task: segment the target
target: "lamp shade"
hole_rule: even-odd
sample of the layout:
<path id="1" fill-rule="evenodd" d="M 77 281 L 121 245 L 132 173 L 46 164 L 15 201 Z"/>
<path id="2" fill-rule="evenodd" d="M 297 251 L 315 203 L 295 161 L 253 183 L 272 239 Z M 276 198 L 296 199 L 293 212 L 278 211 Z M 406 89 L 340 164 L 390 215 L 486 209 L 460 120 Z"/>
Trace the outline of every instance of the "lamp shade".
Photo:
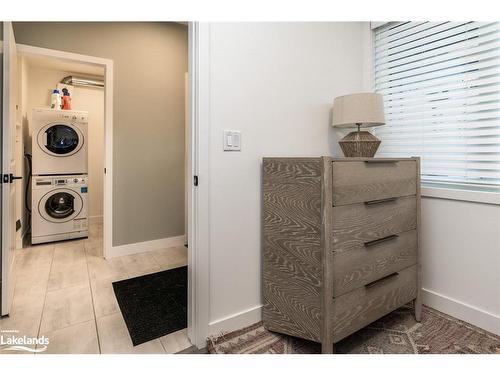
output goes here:
<path id="1" fill-rule="evenodd" d="M 337 127 L 352 127 L 358 125 L 361 127 L 371 127 L 385 124 L 383 97 L 381 94 L 375 93 L 356 93 L 358 94 L 353 94 L 335 97 L 333 107 L 332 126 Z"/>

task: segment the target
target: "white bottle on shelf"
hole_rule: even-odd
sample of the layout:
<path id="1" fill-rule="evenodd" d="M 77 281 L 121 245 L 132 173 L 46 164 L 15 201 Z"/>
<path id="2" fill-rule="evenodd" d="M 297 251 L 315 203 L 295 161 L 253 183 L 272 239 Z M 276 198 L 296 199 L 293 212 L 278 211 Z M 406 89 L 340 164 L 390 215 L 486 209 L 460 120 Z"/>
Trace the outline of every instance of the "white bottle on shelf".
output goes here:
<path id="1" fill-rule="evenodd" d="M 52 92 L 51 97 L 51 108 L 60 110 L 61 108 L 61 97 L 60 93 L 58 89 L 54 89 Z"/>

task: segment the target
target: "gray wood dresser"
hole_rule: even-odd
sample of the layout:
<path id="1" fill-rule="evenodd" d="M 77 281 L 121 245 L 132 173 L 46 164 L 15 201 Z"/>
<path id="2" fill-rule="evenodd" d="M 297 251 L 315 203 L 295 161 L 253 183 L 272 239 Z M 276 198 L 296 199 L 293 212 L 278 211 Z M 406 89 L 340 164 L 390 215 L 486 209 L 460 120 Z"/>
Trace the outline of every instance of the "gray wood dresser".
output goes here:
<path id="1" fill-rule="evenodd" d="M 263 321 L 266 329 L 322 343 L 322 353 L 333 353 L 335 343 L 401 306 L 413 300 L 416 320 L 420 321 L 421 309 L 419 239 L 420 217 L 420 158 L 393 159 L 377 158 L 341 158 L 319 157 L 315 158 L 263 158 Z"/>

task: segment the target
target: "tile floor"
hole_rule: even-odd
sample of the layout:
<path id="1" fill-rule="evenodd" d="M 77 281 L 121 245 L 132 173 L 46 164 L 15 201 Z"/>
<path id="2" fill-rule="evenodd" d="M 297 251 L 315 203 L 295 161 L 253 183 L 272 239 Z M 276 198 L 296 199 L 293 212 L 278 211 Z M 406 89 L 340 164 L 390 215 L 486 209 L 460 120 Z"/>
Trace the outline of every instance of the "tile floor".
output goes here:
<path id="1" fill-rule="evenodd" d="M 20 250 L 16 253 L 16 280 L 12 310 L 8 317 L 0 319 L 0 328 L 4 333 L 8 330 L 17 330 L 14 336 L 47 337 L 50 341 L 46 353 L 70 354 L 127 353 L 176 353 L 191 346 L 185 329 L 134 347 L 131 341 L 112 288 L 112 282 L 172 268 L 187 265 L 187 249 L 182 246 L 114 258 L 107 260 L 101 257 L 102 251 L 102 226 L 95 224 L 90 226 L 90 237 L 85 239 L 38 245 Z M 1 350 L 5 345 L 0 348 L 0 354 L 11 353 Z"/>

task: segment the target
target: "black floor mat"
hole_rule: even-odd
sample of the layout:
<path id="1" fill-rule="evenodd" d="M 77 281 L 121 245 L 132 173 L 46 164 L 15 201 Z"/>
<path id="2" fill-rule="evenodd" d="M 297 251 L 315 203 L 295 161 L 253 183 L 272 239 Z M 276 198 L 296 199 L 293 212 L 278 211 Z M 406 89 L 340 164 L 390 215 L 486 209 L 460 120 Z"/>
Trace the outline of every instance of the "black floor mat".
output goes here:
<path id="1" fill-rule="evenodd" d="M 135 346 L 187 327 L 187 266 L 177 268 L 113 283 L 113 288 L 120 308 L 134 346 Z"/>

